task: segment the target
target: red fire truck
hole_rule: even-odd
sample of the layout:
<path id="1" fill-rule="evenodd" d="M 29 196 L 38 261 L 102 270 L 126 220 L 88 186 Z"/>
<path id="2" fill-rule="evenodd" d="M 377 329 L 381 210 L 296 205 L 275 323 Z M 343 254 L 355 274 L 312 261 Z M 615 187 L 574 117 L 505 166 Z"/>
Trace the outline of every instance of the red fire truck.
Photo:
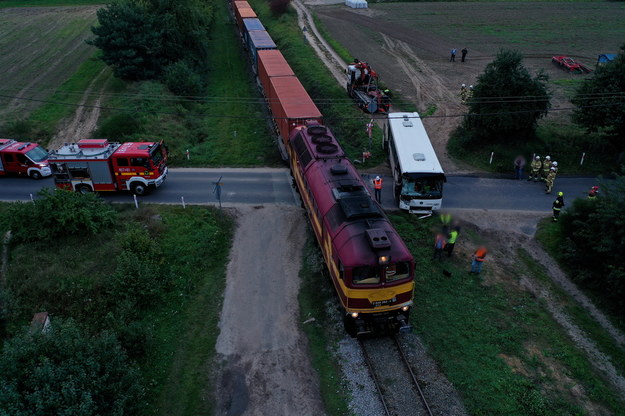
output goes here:
<path id="1" fill-rule="evenodd" d="M 51 175 L 51 170 L 48 164 L 48 152 L 37 144 L 28 142 L 20 142 L 9 139 L 0 139 L 0 176 L 10 174 L 26 175 L 34 179 L 38 179 Z"/>
<path id="2" fill-rule="evenodd" d="M 168 174 L 166 146 L 161 142 L 143 142 L 111 143 L 104 139 L 83 139 L 76 143 L 66 144 L 59 149 L 50 153 L 48 159 L 57 187 L 84 193 L 96 191 L 120 191 L 127 190 L 137 195 L 144 195 L 151 189 L 159 187 L 163 182 Z"/>

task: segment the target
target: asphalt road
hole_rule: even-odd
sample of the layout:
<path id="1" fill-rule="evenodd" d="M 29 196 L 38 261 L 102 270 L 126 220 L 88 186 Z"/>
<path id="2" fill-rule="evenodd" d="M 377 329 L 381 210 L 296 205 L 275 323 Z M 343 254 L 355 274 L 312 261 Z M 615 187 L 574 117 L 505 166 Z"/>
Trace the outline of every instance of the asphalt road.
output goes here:
<path id="1" fill-rule="evenodd" d="M 290 205 L 299 205 L 299 200 L 291 185 L 291 180 L 288 169 L 260 168 L 225 168 L 221 169 L 207 168 L 171 169 L 168 178 L 160 188 L 146 196 L 137 198 L 139 202 L 181 204 L 183 199 L 186 204 L 196 204 L 219 205 L 214 185 L 221 176 L 221 200 L 222 206 L 277 204 Z M 443 209 L 472 209 L 550 212 L 553 199 L 558 191 L 564 192 L 567 204 L 575 198 L 585 198 L 590 187 L 598 183 L 595 179 L 584 177 L 557 177 L 553 193 L 549 195 L 544 194 L 544 184 L 510 179 L 476 177 L 471 176 L 448 176 L 444 190 Z M 36 198 L 38 189 L 54 186 L 51 178 L 36 181 L 28 178 L 12 177 L 0 177 L 0 201 L 29 201 L 31 197 Z M 383 189 L 382 201 L 385 209 L 395 209 L 392 192 L 392 178 L 383 176 L 386 185 Z M 107 201 L 133 203 L 133 196 L 126 192 L 101 194 Z M 370 176 L 366 174 L 362 176 L 367 180 Z"/>

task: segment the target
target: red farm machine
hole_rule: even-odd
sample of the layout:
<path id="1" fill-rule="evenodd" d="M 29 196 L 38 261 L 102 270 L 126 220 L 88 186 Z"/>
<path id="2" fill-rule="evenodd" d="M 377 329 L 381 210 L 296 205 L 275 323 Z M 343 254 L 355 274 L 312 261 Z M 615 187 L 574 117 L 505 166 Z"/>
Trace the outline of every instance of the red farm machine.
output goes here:
<path id="1" fill-rule="evenodd" d="M 362 110 L 371 113 L 382 112 L 387 113 L 390 108 L 390 99 L 388 91 L 381 90 L 378 86 L 378 74 L 372 70 L 368 63 L 355 59 L 354 62 L 349 64 L 346 70 L 346 77 L 347 75 L 346 86 L 347 92 L 350 97 L 354 98 Z"/>

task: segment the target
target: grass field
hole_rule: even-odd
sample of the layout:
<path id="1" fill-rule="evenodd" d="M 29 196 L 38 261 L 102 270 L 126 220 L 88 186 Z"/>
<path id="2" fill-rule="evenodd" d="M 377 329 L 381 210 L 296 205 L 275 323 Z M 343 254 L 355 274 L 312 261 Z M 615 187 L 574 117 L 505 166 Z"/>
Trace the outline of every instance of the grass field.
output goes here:
<path id="1" fill-rule="evenodd" d="M 221 211 L 212 208 L 159 206 L 144 205 L 138 211 L 129 206 L 116 205 L 117 225 L 114 229 L 92 236 L 73 236 L 57 239 L 54 244 L 39 242 L 17 244 L 12 247 L 7 279 L 9 291 L 8 332 L 13 334 L 29 324 L 34 312 L 49 311 L 53 322 L 56 317 L 72 317 L 89 331 L 96 332 L 104 328 L 115 331 L 141 369 L 142 381 L 147 393 L 145 403 L 141 403 L 142 415 L 186 415 L 211 414 L 212 402 L 204 400 L 211 391 L 208 378 L 218 332 L 218 323 L 233 225 L 231 219 Z M 166 271 L 162 275 L 150 277 L 167 279 L 149 305 L 129 306 L 124 293 L 115 294 L 105 288 L 117 269 L 120 244 L 132 224 L 147 232 L 150 243 L 162 254 L 160 269 Z M 0 215 L 7 209 L 8 204 L 1 204 Z"/>

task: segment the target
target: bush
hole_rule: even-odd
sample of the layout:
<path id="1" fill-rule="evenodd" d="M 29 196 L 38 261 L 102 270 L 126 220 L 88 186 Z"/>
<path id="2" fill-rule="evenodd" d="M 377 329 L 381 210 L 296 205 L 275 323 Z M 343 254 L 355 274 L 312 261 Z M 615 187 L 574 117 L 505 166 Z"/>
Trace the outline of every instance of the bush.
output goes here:
<path id="1" fill-rule="evenodd" d="M 90 194 L 84 195 L 65 190 L 45 188 L 38 192 L 39 198 L 32 203 L 18 202 L 10 207 L 0 220 L 0 228 L 12 230 L 14 242 L 27 241 L 50 241 L 55 238 L 75 234 L 94 234 L 106 227 L 115 224 L 116 212 L 102 201 L 96 194 Z"/>
<path id="2" fill-rule="evenodd" d="M 190 96 L 199 95 L 203 92 L 204 86 L 202 78 L 189 64 L 184 61 L 178 61 L 168 66 L 165 70 L 164 80 L 166 85 L 171 92 L 177 95 L 184 96 Z"/>
<path id="3" fill-rule="evenodd" d="M 573 278 L 586 287 L 592 289 L 609 302 L 621 315 L 625 310 L 625 266 L 622 260 L 625 256 L 625 218 L 622 214 L 622 208 L 625 203 L 625 177 L 620 176 L 614 183 L 601 185 L 601 193 L 596 200 L 579 199 L 575 200 L 572 207 L 563 213 L 561 223 L 564 239 L 561 243 L 562 247 L 561 251 L 563 259 L 571 270 L 575 270 Z"/>
<path id="4" fill-rule="evenodd" d="M 122 138 L 130 136 L 140 131 L 141 127 L 141 123 L 138 121 L 136 116 L 128 113 L 119 113 L 111 116 L 105 119 L 94 133 L 94 138 L 117 140 L 121 140 Z"/>
<path id="5" fill-rule="evenodd" d="M 106 332 L 94 337 L 85 336 L 73 321 L 62 322 L 58 320 L 53 322 L 52 330 L 47 333 L 30 333 L 26 331 L 5 343 L 0 359 L 0 408 L 3 415 L 19 416 L 54 415 L 112 415 L 135 414 L 144 390 L 140 383 L 139 372 L 128 360 L 125 353 L 112 333 Z"/>
<path id="6" fill-rule="evenodd" d="M 109 283 L 109 291 L 114 298 L 129 302 L 133 305 L 142 308 L 148 307 L 154 298 L 166 286 L 169 280 L 163 252 L 157 242 L 151 238 L 147 230 L 140 225 L 132 222 L 124 232 L 117 235 L 122 252 L 117 258 L 117 267 Z"/>

